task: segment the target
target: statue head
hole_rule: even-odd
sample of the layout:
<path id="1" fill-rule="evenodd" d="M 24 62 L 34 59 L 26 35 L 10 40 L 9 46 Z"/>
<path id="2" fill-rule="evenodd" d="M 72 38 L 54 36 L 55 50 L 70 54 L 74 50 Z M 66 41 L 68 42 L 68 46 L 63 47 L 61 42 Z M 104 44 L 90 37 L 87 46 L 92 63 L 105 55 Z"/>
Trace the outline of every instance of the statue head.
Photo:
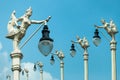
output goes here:
<path id="1" fill-rule="evenodd" d="M 101 21 L 102 24 L 105 24 L 106 22 L 103 18 Z"/>
<path id="2" fill-rule="evenodd" d="M 16 11 L 14 9 L 10 17 L 10 19 L 13 19 L 15 16 Z"/>
<path id="3" fill-rule="evenodd" d="M 26 11 L 25 15 L 30 16 L 32 15 L 32 8 L 30 6 Z"/>
<path id="4" fill-rule="evenodd" d="M 110 27 L 113 28 L 116 26 L 113 21 L 114 20 L 110 20 Z"/>

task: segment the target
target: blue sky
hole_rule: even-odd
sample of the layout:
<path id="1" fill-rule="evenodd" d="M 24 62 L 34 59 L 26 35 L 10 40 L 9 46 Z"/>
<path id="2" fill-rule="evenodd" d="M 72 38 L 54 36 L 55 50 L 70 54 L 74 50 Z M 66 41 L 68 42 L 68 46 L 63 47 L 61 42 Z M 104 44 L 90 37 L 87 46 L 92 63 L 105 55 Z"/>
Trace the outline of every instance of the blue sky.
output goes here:
<path id="1" fill-rule="evenodd" d="M 49 16 L 53 16 L 52 17 L 48 24 L 49 28 L 51 32 L 50 35 L 54 40 L 54 44 L 53 53 L 57 50 L 61 50 L 64 52 L 65 56 L 64 63 L 65 61 L 65 66 L 64 70 L 65 76 L 65 80 L 79 80 L 79 79 L 83 80 L 84 73 L 83 68 L 84 68 L 83 57 L 83 50 L 78 44 L 76 48 L 77 52 L 76 56 L 73 58 L 71 57 L 69 52 L 71 44 L 71 40 L 77 41 L 76 40 L 76 35 L 79 35 L 82 39 L 84 36 L 88 39 L 90 46 L 88 49 L 89 57 L 89 79 L 92 80 L 110 80 L 111 78 L 111 55 L 110 50 L 109 43 L 105 37 L 100 33 L 100 35 L 102 39 L 101 44 L 97 47 L 96 48 L 92 42 L 92 36 L 93 38 L 95 27 L 94 29 L 94 24 L 98 25 L 102 25 L 101 24 L 100 20 L 104 18 L 108 23 L 112 18 L 115 23 L 117 26 L 119 32 L 120 28 L 120 9 L 119 11 L 120 4 L 119 6 L 120 1 L 118 0 L 65 0 L 4 0 L 0 2 L 0 28 L 1 26 L 0 36 L 0 80 L 6 80 L 5 76 L 6 76 L 8 72 L 11 73 L 9 69 L 10 69 L 11 65 L 11 60 L 9 56 L 9 55 L 12 51 L 12 41 L 8 39 L 5 38 L 5 37 L 7 33 L 7 24 L 10 19 L 10 15 L 14 9 L 15 11 L 16 9 L 16 16 L 17 18 L 21 16 L 25 13 L 25 10 L 31 6 L 33 11 L 33 13 L 30 19 L 41 20 L 45 19 Z M 59 62 L 57 59 L 54 65 L 50 65 L 49 61 L 50 57 L 50 55 L 46 57 L 43 56 L 38 50 L 38 42 L 41 37 L 41 29 L 21 50 L 24 56 L 23 60 L 22 58 L 22 63 L 23 67 L 28 66 L 30 70 L 31 69 L 30 64 L 31 66 L 37 61 L 42 61 L 44 64 L 45 77 L 46 77 L 50 78 L 45 80 L 60 80 L 60 71 Z M 120 52 L 119 48 L 120 46 L 120 42 L 118 42 L 120 37 L 120 33 L 118 33 L 117 35 L 116 33 L 117 49 L 116 53 L 117 67 L 117 80 L 120 80 L 120 56 Z M 22 41 L 20 42 L 23 43 L 29 36 L 39 25 L 31 25 L 27 31 L 26 35 Z M 111 38 L 106 32 L 104 29 L 100 29 L 99 31 L 103 32 L 105 36 L 111 40 Z M 39 77 L 39 69 L 36 73 L 32 71 L 32 72 L 28 74 L 35 74 L 30 77 L 35 77 L 35 76 Z M 30 79 L 30 80 L 34 79 L 35 80 L 35 78 Z M 49 74 L 50 77 L 48 77 Z"/>

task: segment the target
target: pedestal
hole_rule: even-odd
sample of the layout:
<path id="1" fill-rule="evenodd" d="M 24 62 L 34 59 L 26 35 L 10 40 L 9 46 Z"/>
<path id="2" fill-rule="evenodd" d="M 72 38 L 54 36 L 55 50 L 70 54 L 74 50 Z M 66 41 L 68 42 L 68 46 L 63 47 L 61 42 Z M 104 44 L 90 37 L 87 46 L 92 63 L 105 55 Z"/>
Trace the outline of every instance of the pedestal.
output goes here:
<path id="1" fill-rule="evenodd" d="M 12 61 L 12 68 L 11 69 L 13 73 L 13 80 L 20 80 L 20 76 L 21 68 L 21 60 L 23 57 L 22 53 L 18 52 L 13 52 L 10 54 Z"/>

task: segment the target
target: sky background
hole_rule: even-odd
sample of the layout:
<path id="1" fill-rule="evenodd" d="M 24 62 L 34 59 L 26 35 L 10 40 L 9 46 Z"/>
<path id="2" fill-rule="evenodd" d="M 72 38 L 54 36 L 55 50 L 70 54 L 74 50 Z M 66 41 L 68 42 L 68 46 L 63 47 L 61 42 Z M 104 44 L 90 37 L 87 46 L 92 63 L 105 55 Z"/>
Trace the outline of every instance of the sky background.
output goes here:
<path id="1" fill-rule="evenodd" d="M 97 47 L 93 44 L 92 39 L 95 30 L 94 25 L 94 24 L 98 25 L 102 25 L 100 21 L 101 19 L 105 19 L 108 23 L 112 18 L 115 23 L 117 27 L 118 31 L 120 31 L 120 1 L 118 0 L 1 0 L 0 3 L 0 80 L 6 80 L 6 75 L 9 75 L 8 74 L 12 76 L 11 67 L 11 60 L 10 56 L 9 56 L 13 49 L 12 46 L 12 40 L 10 40 L 6 38 L 5 37 L 7 33 L 7 24 L 10 19 L 10 16 L 13 10 L 17 11 L 16 12 L 16 16 L 17 18 L 21 17 L 30 6 L 32 7 L 33 13 L 30 19 L 38 20 L 42 20 L 47 18 L 48 16 L 52 16 L 51 20 L 48 22 L 48 26 L 51 32 L 50 37 L 54 39 L 54 47 L 52 51 L 53 54 L 56 50 L 61 50 L 63 51 L 65 55 L 64 62 L 64 74 L 65 80 L 83 80 L 84 78 L 84 72 L 83 53 L 83 49 L 78 45 L 76 45 L 76 49 L 77 51 L 76 56 L 72 58 L 69 51 L 70 49 L 71 44 L 71 40 L 77 41 L 76 40 L 76 38 L 77 34 L 81 38 L 85 37 L 84 36 L 88 39 L 90 46 L 88 49 L 89 59 L 89 80 L 111 80 L 111 61 L 110 42 L 101 34 L 103 33 L 107 38 L 111 40 L 111 38 L 106 32 L 104 29 L 100 29 L 100 34 L 102 41 L 101 39 L 101 44 Z M 55 64 L 53 65 L 50 64 L 50 55 L 46 57 L 41 54 L 38 49 L 38 44 L 39 40 L 41 37 L 41 29 L 21 50 L 24 56 L 21 62 L 22 68 L 22 69 L 27 68 L 29 71 L 29 80 L 38 80 L 40 76 L 39 75 L 39 69 L 35 72 L 32 70 L 34 63 L 38 61 L 42 61 L 44 65 L 43 70 L 44 68 L 44 80 L 60 80 L 60 67 L 59 62 L 56 58 Z M 116 53 L 117 73 L 117 80 L 120 80 L 120 33 L 118 33 L 117 35 L 116 33 L 117 49 Z M 28 29 L 25 36 L 22 40 L 20 44 L 21 44 L 28 38 L 30 34 L 36 30 L 39 25 L 33 24 Z M 21 75 L 21 80 L 26 79 L 24 78 L 26 77 Z"/>

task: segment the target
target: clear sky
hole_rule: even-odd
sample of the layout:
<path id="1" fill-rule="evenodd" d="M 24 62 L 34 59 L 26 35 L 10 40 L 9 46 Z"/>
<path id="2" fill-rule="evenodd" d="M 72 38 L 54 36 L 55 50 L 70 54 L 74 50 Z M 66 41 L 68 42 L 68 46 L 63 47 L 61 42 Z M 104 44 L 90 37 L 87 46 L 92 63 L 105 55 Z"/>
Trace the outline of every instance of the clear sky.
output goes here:
<path id="1" fill-rule="evenodd" d="M 48 22 L 48 26 L 51 32 L 50 37 L 54 39 L 54 47 L 52 51 L 53 54 L 56 50 L 61 50 L 63 51 L 65 55 L 64 62 L 64 68 L 65 80 L 83 80 L 84 78 L 84 73 L 83 52 L 84 52 L 82 48 L 78 45 L 76 47 L 77 52 L 75 57 L 73 58 L 71 57 L 69 52 L 71 44 L 71 40 L 72 40 L 76 41 L 76 37 L 77 35 L 83 38 L 84 36 L 88 39 L 90 46 L 88 49 L 89 57 L 89 80 L 111 80 L 111 61 L 110 44 L 108 40 L 101 34 L 103 33 L 109 39 L 111 40 L 111 37 L 106 33 L 107 32 L 103 29 L 98 30 L 101 31 L 100 35 L 102 40 L 101 39 L 101 44 L 97 47 L 96 48 L 92 42 L 92 36 L 93 38 L 95 27 L 94 29 L 94 24 L 98 25 L 102 25 L 100 21 L 101 19 L 105 19 L 108 23 L 112 18 L 113 20 L 117 26 L 118 31 L 120 31 L 120 9 L 119 11 L 120 5 L 120 1 L 118 0 L 1 0 L 0 3 L 0 80 L 6 80 L 6 75 L 12 75 L 10 70 L 11 66 L 11 61 L 10 56 L 9 56 L 13 49 L 12 46 L 12 41 L 8 39 L 5 38 L 5 37 L 7 33 L 7 24 L 10 19 L 10 16 L 13 10 L 17 11 L 16 12 L 16 18 L 21 17 L 30 6 L 32 7 L 33 13 L 31 17 L 31 19 L 40 20 L 46 19 L 48 16 L 52 16 L 51 20 Z M 44 80 L 60 80 L 60 69 L 59 62 L 60 61 L 56 60 L 54 65 L 50 65 L 50 55 L 46 57 L 41 54 L 38 50 L 38 44 L 39 40 L 41 37 L 41 29 L 21 50 L 24 56 L 21 62 L 22 64 L 22 70 L 25 67 L 29 69 L 29 73 L 30 77 L 29 80 L 38 80 L 39 78 L 39 68 L 36 72 L 32 71 L 33 64 L 37 61 L 42 61 L 44 65 L 43 70 L 44 68 Z M 116 53 L 117 67 L 117 80 L 120 80 L 120 33 L 118 33 L 117 35 L 116 33 L 117 49 Z M 25 36 L 21 43 L 22 44 L 29 36 L 39 25 L 31 25 L 27 31 Z M 20 77 L 25 78 L 25 75 Z"/>

